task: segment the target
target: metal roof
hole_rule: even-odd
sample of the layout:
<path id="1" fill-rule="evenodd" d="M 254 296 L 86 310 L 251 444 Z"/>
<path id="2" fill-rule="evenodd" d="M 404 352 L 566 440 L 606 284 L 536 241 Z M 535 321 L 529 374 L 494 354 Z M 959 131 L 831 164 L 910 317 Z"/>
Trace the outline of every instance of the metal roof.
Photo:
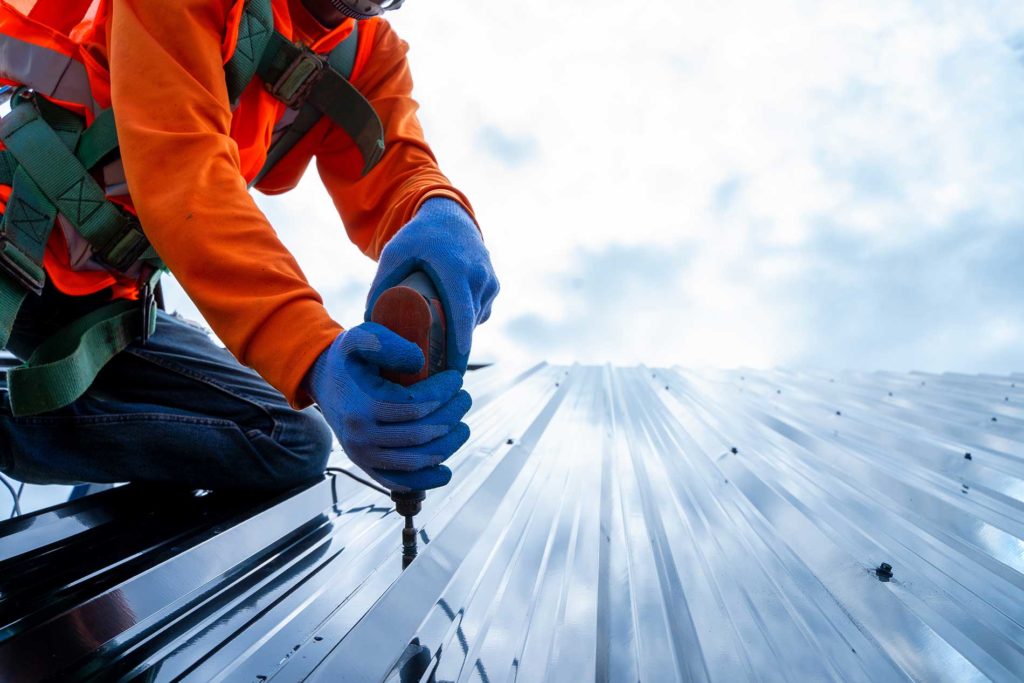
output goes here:
<path id="1" fill-rule="evenodd" d="M 0 680 L 326 681 L 426 680 L 445 681 L 901 680 L 1022 680 L 1024 668 L 1024 376 L 821 373 L 548 366 L 517 369 L 498 365 L 470 374 L 472 441 L 452 459 L 454 483 L 428 495 L 422 516 L 421 555 L 401 573 L 399 519 L 382 495 L 340 476 L 272 499 L 124 487 L 0 524 Z M 393 669 L 412 641 L 426 649 L 400 672 Z"/>

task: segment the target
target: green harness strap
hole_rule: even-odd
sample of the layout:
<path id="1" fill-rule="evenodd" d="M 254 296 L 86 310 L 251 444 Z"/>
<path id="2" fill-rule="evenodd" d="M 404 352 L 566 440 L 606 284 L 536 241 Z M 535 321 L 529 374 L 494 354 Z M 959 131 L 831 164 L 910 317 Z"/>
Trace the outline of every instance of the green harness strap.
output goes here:
<path id="1" fill-rule="evenodd" d="M 8 388 L 12 412 L 16 416 L 30 415 L 48 412 L 69 404 L 80 397 L 90 386 L 98 373 L 107 362 L 139 336 L 144 324 L 148 323 L 145 336 L 154 333 L 156 323 L 155 302 L 150 299 L 141 306 L 138 301 L 120 300 L 98 309 L 78 319 L 59 331 L 36 349 L 25 365 L 8 370 Z"/>
<path id="2" fill-rule="evenodd" d="M 0 339 L 5 347 L 17 314 L 28 292 L 41 293 L 45 282 L 42 256 L 59 212 L 98 250 L 96 255 L 123 271 L 140 258 L 156 258 L 135 221 L 106 199 L 104 192 L 88 172 L 117 148 L 112 114 L 101 114 L 90 128 L 83 131 L 83 121 L 72 113 L 41 100 L 15 97 L 12 112 L 0 122 L 0 136 L 8 150 L 0 154 L 0 181 L 13 187 L 0 229 Z M 155 329 L 154 301 L 147 295 L 160 271 L 157 267 L 153 278 L 147 283 L 144 301 L 116 301 L 76 320 L 39 346 L 23 366 L 8 370 L 8 388 L 12 412 L 18 416 L 49 412 L 72 402 L 88 389 L 100 368 L 141 334 L 145 338 Z"/>
<path id="3" fill-rule="evenodd" d="M 275 31 L 271 36 L 257 72 L 272 94 L 293 108 L 310 107 L 329 118 L 353 139 L 364 161 L 364 176 L 378 163 L 384 152 L 384 130 L 379 117 L 371 104 L 346 77 L 321 57 L 299 43 L 293 43 Z"/>
<path id="4" fill-rule="evenodd" d="M 3 158 L 3 180 L 12 187 L 0 225 L 0 310 L 0 341 L 6 346 L 18 312 L 28 293 L 41 294 L 45 281 L 45 272 L 42 265 L 45 247 L 57 215 L 57 209 L 45 196 L 25 170 L 18 165 L 12 151 L 5 151 Z M 58 145 L 75 144 L 82 128 L 79 124 L 77 131 L 66 128 L 59 137 L 52 131 Z M 8 126 L 5 118 L 0 124 L 0 136 L 6 143 L 7 139 L 24 135 L 19 126 Z"/>
<path id="5" fill-rule="evenodd" d="M 249 185 L 251 187 L 256 185 L 319 121 L 324 114 L 312 104 L 307 103 L 300 108 L 294 120 L 277 140 L 273 142 L 268 152 L 266 160 L 260 171 Z M 350 77 L 353 70 L 357 53 L 359 26 L 357 21 L 351 33 L 328 55 L 327 64 L 346 78 Z"/>
<path id="6" fill-rule="evenodd" d="M 260 61 L 266 49 L 270 37 L 274 29 L 271 0 L 247 0 L 243 9 L 235 51 L 225 67 L 225 73 L 230 103 L 235 106 L 242 93 L 255 75 Z"/>
<path id="7" fill-rule="evenodd" d="M 349 81 L 354 66 L 358 43 L 358 21 L 351 33 L 325 59 L 300 43 L 293 43 L 274 30 L 270 0 L 247 0 L 243 12 L 235 51 L 225 68 L 229 100 L 234 105 L 254 76 L 259 75 L 273 96 L 300 112 L 289 129 L 271 148 L 265 164 L 250 186 L 259 181 L 324 115 L 345 131 L 355 142 L 364 162 L 363 176 L 378 163 L 384 152 L 384 135 L 383 126 L 374 108 Z"/>
<path id="8" fill-rule="evenodd" d="M 42 115 L 37 103 L 30 101 L 19 104 L 0 124 L 0 136 L 9 150 L 47 198 L 76 228 L 79 233 L 96 249 L 95 258 L 115 270 L 126 271 L 139 259 L 155 259 L 156 255 L 137 221 L 106 199 L 105 193 L 68 146 L 60 138 L 57 131 Z"/>

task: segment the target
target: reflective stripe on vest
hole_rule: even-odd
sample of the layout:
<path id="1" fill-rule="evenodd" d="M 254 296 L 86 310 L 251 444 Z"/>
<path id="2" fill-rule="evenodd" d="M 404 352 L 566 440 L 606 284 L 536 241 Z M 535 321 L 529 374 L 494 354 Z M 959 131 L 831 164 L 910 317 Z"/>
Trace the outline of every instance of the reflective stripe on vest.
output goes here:
<path id="1" fill-rule="evenodd" d="M 82 63 L 55 50 L 23 41 L 10 35 L 0 35 L 0 77 L 27 86 L 49 98 L 82 105 L 96 112 L 97 106 L 91 95 L 86 69 Z"/>

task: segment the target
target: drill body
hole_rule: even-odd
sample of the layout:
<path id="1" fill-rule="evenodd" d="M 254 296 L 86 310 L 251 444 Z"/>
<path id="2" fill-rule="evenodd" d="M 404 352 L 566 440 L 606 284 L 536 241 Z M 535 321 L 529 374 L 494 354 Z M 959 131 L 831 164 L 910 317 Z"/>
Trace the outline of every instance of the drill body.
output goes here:
<path id="1" fill-rule="evenodd" d="M 385 379 L 406 386 L 422 380 L 446 369 L 446 323 L 442 305 L 433 283 L 425 273 L 416 271 L 399 284 L 383 292 L 378 298 L 371 312 L 371 321 L 383 325 L 420 347 L 426 361 L 418 373 L 403 373 L 381 372 Z M 405 518 L 405 525 L 402 531 L 403 571 L 417 555 L 417 534 L 414 518 L 421 510 L 425 495 L 423 491 L 391 492 L 397 512 Z"/>

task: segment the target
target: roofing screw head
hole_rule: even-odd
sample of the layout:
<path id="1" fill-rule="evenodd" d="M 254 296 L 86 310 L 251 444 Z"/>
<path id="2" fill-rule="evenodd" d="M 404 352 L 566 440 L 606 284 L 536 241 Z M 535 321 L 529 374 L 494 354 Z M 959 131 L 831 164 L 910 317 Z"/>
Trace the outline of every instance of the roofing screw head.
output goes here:
<path id="1" fill-rule="evenodd" d="M 972 454 L 969 452 L 968 452 L 964 454 L 964 459 L 968 460 L 972 460 Z"/>
<path id="2" fill-rule="evenodd" d="M 990 418 L 992 422 L 997 422 L 997 418 L 994 416 Z"/>
<path id="3" fill-rule="evenodd" d="M 893 569 L 890 563 L 883 562 L 874 570 L 877 576 L 884 581 L 887 581 L 893 577 Z"/>
<path id="4" fill-rule="evenodd" d="M 732 454 L 738 454 L 738 449 L 737 447 L 733 447 L 730 449 Z"/>
<path id="5" fill-rule="evenodd" d="M 666 385 L 665 388 L 665 390 L 669 390 L 670 389 L 668 385 Z"/>
<path id="6" fill-rule="evenodd" d="M 889 397 L 892 397 L 893 396 L 893 392 L 889 391 L 888 394 Z"/>
<path id="7" fill-rule="evenodd" d="M 507 445 L 513 445 L 514 443 L 514 439 L 512 438 L 508 438 L 506 442 Z"/>
<path id="8" fill-rule="evenodd" d="M 835 410 L 835 414 L 836 416 L 840 416 L 842 415 L 841 411 L 837 410 L 836 412 Z"/>
<path id="9" fill-rule="evenodd" d="M 780 389 L 777 389 L 776 392 L 777 394 L 781 395 L 781 393 L 782 393 Z"/>

